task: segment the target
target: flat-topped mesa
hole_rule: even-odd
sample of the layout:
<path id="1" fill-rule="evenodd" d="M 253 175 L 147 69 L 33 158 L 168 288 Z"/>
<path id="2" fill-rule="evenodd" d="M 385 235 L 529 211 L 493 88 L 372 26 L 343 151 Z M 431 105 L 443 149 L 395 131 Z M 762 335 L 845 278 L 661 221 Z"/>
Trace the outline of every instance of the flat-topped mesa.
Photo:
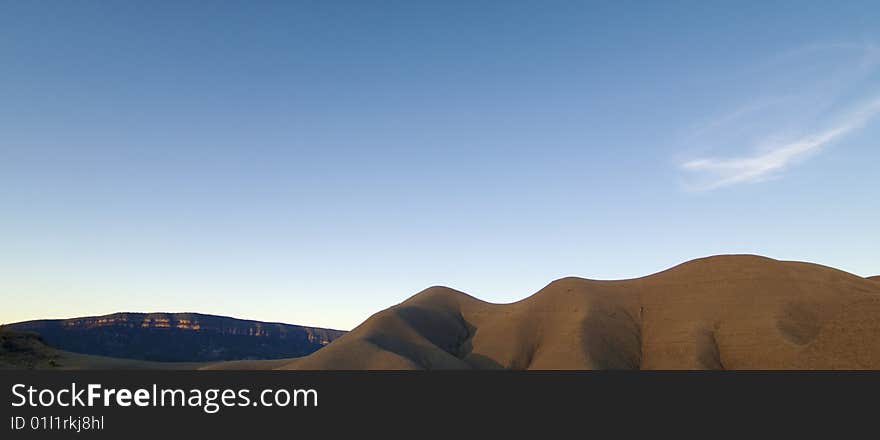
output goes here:
<path id="1" fill-rule="evenodd" d="M 74 352 L 135 359 L 163 361 L 192 361 L 250 359 L 272 359 L 309 354 L 326 345 L 345 333 L 339 330 L 245 320 L 220 316 L 191 313 L 138 313 L 122 312 L 109 315 L 66 319 L 30 321 L 10 324 L 11 329 L 38 332 L 50 346 Z"/>
<path id="2" fill-rule="evenodd" d="M 306 332 L 312 340 L 328 342 L 338 336 L 339 331 L 328 329 L 277 323 L 268 323 L 217 316 L 193 313 L 144 313 L 120 312 L 109 315 L 55 320 L 45 320 L 29 321 L 12 324 L 17 328 L 35 328 L 39 326 L 59 326 L 70 329 L 88 329 L 104 327 L 138 328 L 149 329 L 171 329 L 214 332 L 222 334 L 267 337 L 277 336 L 283 338 L 292 333 Z"/>

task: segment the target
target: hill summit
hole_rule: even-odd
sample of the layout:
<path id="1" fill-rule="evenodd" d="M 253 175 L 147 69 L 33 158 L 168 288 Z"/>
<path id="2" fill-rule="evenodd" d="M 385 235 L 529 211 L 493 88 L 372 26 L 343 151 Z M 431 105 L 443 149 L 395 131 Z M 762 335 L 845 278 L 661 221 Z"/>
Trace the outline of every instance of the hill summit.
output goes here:
<path id="1" fill-rule="evenodd" d="M 776 260 L 752 255 L 723 255 L 694 260 L 649 276 L 630 280 L 602 281 L 571 277 L 555 281 L 528 298 L 509 304 L 490 304 L 444 286 L 431 287 L 397 305 L 375 314 L 355 329 L 314 354 L 280 363 L 241 362 L 218 364 L 211 368 L 363 369 L 839 369 L 880 369 L 880 283 L 817 264 Z"/>

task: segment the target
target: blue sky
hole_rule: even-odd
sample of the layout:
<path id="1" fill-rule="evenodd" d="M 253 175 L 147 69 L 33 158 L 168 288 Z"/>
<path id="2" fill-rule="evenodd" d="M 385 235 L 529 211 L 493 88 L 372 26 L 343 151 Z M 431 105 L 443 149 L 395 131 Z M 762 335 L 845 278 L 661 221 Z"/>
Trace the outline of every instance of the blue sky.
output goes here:
<path id="1" fill-rule="evenodd" d="M 434 284 L 448 285 L 496 303 L 521 299 L 563 275 L 613 280 L 649 274 L 692 258 L 721 253 L 749 253 L 821 263 L 862 275 L 880 274 L 880 34 L 880 11 L 874 2 L 759 2 L 732 4 L 697 2 L 224 2 L 1 2 L 0 16 L 0 322 L 133 311 L 190 311 L 349 329 L 370 315 Z"/>

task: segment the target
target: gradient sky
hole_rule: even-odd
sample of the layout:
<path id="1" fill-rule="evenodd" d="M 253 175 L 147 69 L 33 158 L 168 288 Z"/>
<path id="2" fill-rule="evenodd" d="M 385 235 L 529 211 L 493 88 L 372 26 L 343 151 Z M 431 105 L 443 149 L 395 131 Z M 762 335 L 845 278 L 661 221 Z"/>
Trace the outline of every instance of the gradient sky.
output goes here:
<path id="1" fill-rule="evenodd" d="M 130 311 L 192 311 L 345 329 L 431 285 L 444 284 L 493 302 L 517 301 L 563 275 L 613 279 L 646 275 L 692 258 L 722 253 L 755 253 L 777 258 L 817 262 L 864 276 L 880 274 L 880 11 L 876 2 L 726 2 L 430 2 L 390 1 L 178 2 L 0 2 L 0 322 Z"/>

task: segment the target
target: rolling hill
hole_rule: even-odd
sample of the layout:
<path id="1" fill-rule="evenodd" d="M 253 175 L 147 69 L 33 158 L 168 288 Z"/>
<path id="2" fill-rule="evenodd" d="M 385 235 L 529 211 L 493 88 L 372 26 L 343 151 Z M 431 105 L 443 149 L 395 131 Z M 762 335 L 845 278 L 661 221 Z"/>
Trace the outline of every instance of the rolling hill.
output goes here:
<path id="1" fill-rule="evenodd" d="M 752 255 L 727 255 L 697 259 L 643 278 L 615 281 L 601 281 L 570 277 L 554 281 L 530 297 L 511 304 L 491 304 L 446 287 L 431 287 L 399 304 L 379 312 L 320 351 L 301 358 L 271 362 L 247 361 L 212 364 L 206 368 L 230 369 L 478 369 L 880 369 L 880 283 L 828 267 L 808 263 L 783 261 Z"/>

